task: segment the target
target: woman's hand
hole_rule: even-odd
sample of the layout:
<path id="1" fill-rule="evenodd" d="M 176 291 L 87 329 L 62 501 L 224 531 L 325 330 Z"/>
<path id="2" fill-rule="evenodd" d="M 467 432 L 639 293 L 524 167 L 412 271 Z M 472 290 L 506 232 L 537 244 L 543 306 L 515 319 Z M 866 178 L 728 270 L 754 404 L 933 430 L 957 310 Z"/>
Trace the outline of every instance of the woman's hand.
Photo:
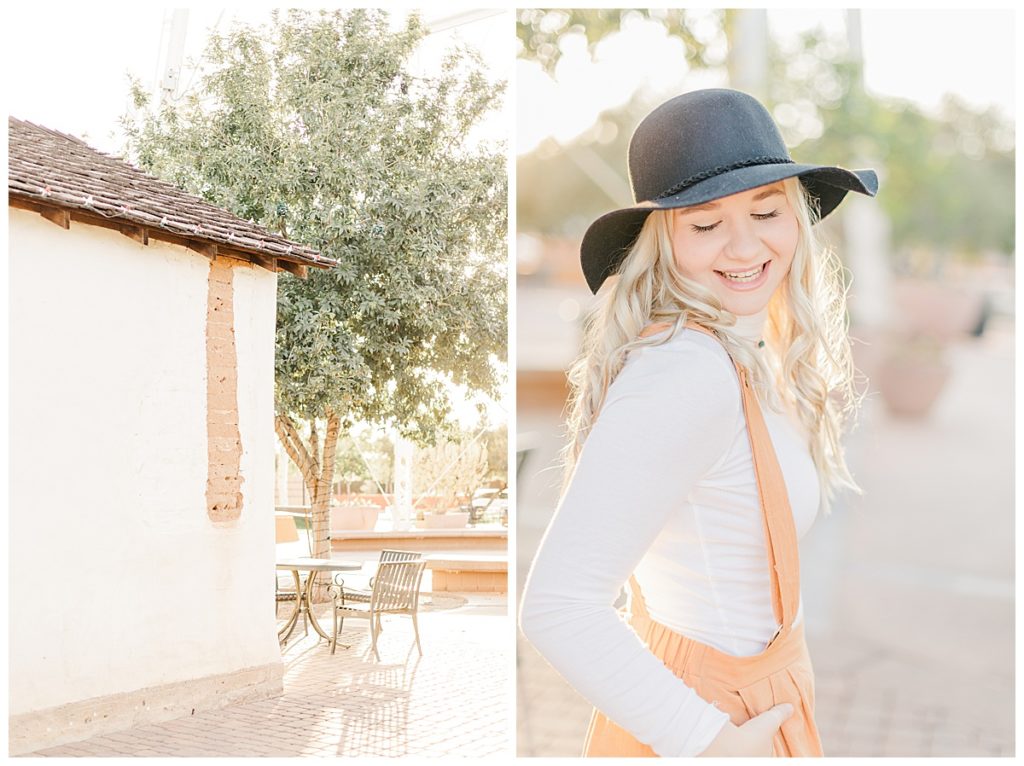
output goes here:
<path id="1" fill-rule="evenodd" d="M 738 726 L 728 721 L 719 734 L 699 756 L 703 757 L 754 756 L 771 756 L 774 736 L 781 726 L 793 713 L 793 706 L 788 703 L 781 703 Z"/>

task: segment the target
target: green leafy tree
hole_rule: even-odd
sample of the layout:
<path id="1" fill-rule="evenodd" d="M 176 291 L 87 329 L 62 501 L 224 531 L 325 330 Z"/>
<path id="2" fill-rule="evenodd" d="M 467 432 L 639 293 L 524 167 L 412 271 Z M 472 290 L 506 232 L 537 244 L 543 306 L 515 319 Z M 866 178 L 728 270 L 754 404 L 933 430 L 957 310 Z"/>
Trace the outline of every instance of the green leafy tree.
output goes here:
<path id="1" fill-rule="evenodd" d="M 484 438 L 486 446 L 488 469 L 488 480 L 493 481 L 499 481 L 506 487 L 508 483 L 508 432 L 507 425 L 503 424 L 485 432 Z"/>
<path id="2" fill-rule="evenodd" d="M 504 83 L 490 83 L 475 52 L 459 48 L 449 52 L 437 76 L 415 76 L 409 62 L 426 31 L 414 14 L 400 31 L 390 31 L 387 13 L 380 10 L 276 11 L 266 26 L 237 26 L 224 34 L 214 34 L 204 55 L 201 87 L 181 104 L 152 110 L 136 85 L 136 115 L 125 119 L 130 155 L 145 168 L 215 203 L 338 260 L 338 267 L 301 278 L 279 276 L 276 351 L 276 431 L 292 460 L 299 466 L 312 499 L 314 556 L 329 555 L 328 506 L 339 434 L 358 420 L 391 425 L 416 442 L 429 443 L 448 430 L 452 406 L 447 380 L 493 395 L 498 390 L 506 357 L 506 184 L 504 147 L 467 143 L 467 134 L 503 97 Z"/>
<path id="3" fill-rule="evenodd" d="M 517 10 L 517 34 L 520 45 L 520 57 L 539 62 L 548 73 L 553 72 L 562 54 L 562 39 L 568 35 L 583 35 L 591 55 L 601 40 L 622 28 L 623 21 L 630 17 L 642 18 L 657 21 L 664 25 L 669 33 L 678 36 L 684 44 L 687 61 L 693 66 L 702 68 L 722 63 L 708 44 L 724 23 L 725 10 L 697 11 L 678 8 L 660 9 L 532 9 Z M 699 17 L 703 23 L 699 30 L 693 21 Z"/>
<path id="4" fill-rule="evenodd" d="M 388 493 L 391 487 L 394 461 L 394 445 L 385 433 L 368 433 L 357 434 L 353 428 L 339 440 L 336 456 L 335 476 L 345 494 L 355 492 Z"/>
<path id="5" fill-rule="evenodd" d="M 335 466 L 334 475 L 338 484 L 335 489 L 347 496 L 351 494 L 353 483 L 358 483 L 357 488 L 364 481 L 370 478 L 364 461 L 352 440 L 350 435 L 343 435 L 339 440 L 335 455 Z"/>

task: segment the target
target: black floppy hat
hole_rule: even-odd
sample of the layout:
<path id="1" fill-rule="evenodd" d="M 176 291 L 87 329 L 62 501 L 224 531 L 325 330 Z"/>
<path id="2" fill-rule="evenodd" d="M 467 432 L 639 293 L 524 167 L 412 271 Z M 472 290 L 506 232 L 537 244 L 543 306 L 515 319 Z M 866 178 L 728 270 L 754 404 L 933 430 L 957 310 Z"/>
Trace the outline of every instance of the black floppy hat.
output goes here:
<path id="1" fill-rule="evenodd" d="M 629 144 L 628 165 L 635 206 L 609 212 L 591 223 L 581 244 L 581 264 L 589 287 L 595 294 L 607 277 L 617 271 L 651 211 L 696 205 L 796 176 L 818 202 L 821 220 L 836 208 L 850 190 L 874 197 L 878 187 L 877 174 L 871 169 L 851 171 L 841 167 L 794 163 L 778 128 L 765 106 L 747 93 L 730 89 L 702 89 L 683 94 L 663 103 L 643 119 L 634 132 Z"/>

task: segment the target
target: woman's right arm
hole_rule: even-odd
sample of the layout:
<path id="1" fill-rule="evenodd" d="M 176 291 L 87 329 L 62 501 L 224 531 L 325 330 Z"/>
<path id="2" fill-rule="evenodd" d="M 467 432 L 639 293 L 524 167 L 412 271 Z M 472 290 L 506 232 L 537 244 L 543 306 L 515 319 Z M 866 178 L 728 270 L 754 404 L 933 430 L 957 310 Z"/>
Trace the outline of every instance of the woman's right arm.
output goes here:
<path id="1" fill-rule="evenodd" d="M 678 512 L 694 485 L 726 451 L 743 417 L 737 378 L 725 352 L 691 336 L 634 353 L 608 392 L 604 406 L 577 461 L 573 477 L 546 532 L 533 563 L 522 600 L 519 626 L 536 648 L 587 700 L 661 756 L 695 755 L 704 751 L 728 724 L 729 716 L 701 698 L 654 655 L 613 607 L 615 598 L 672 513 Z"/>

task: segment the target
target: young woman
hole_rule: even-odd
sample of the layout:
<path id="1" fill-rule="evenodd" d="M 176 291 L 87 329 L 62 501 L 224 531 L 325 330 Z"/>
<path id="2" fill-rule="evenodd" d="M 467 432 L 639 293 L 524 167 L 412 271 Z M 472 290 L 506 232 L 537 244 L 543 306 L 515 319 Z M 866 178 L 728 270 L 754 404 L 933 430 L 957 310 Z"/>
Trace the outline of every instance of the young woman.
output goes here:
<path id="1" fill-rule="evenodd" d="M 595 708 L 583 753 L 591 756 L 822 755 L 813 715 L 813 673 L 804 641 L 797 542 L 839 488 L 857 488 L 845 466 L 840 443 L 841 428 L 858 401 L 845 325 L 845 295 L 838 258 L 817 244 L 812 226 L 836 207 L 850 190 L 874 196 L 878 186 L 874 171 L 794 163 L 770 114 L 755 98 L 736 90 L 714 89 L 690 92 L 662 104 L 642 121 L 629 143 L 629 169 L 636 205 L 601 216 L 587 231 L 580 251 L 583 271 L 594 293 L 615 273 L 589 323 L 582 355 L 572 371 L 566 487 L 532 566 L 522 600 L 520 627 L 542 654 Z M 612 606 L 626 583 L 631 598 L 628 623 Z"/>

